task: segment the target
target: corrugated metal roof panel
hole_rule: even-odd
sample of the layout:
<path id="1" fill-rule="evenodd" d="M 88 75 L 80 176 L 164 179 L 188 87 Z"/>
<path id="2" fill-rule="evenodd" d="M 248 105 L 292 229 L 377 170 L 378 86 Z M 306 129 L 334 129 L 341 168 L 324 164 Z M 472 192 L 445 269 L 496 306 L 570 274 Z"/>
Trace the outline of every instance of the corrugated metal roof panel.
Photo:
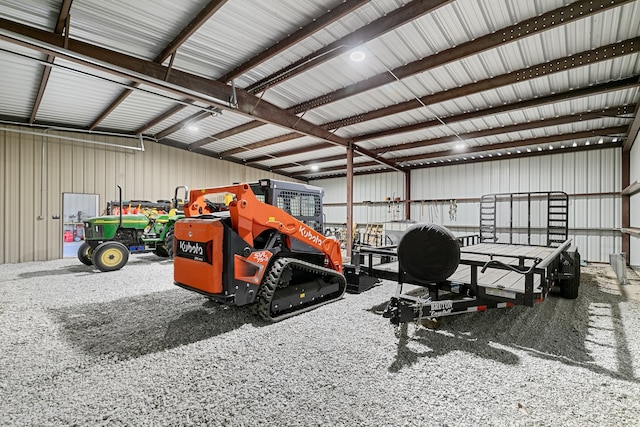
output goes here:
<path id="1" fill-rule="evenodd" d="M 179 33 L 208 2 L 207 0 L 191 0 L 187 2 L 182 2 L 171 0 L 144 0 L 111 2 L 106 2 L 102 0 L 85 0 L 74 2 L 72 6 L 70 31 L 71 37 L 107 48 L 150 60 L 154 59 Z"/>
<path id="2" fill-rule="evenodd" d="M 185 119 L 202 110 L 195 106 L 188 106 L 166 119 L 145 131 L 145 134 L 155 135 Z M 172 138 L 172 135 L 168 136 Z"/>
<path id="3" fill-rule="evenodd" d="M 62 4 L 62 0 L 29 1 L 19 0 L 3 0 L 0 4 L 0 14 L 3 18 L 22 23 L 46 30 L 51 31 L 55 28 L 60 9 Z"/>
<path id="4" fill-rule="evenodd" d="M 317 156 L 318 151 L 315 150 L 299 154 L 301 155 L 283 157 L 280 153 L 282 153 L 286 151 L 315 146 L 319 144 L 323 144 L 323 142 L 313 137 L 305 136 L 303 137 L 260 148 L 250 149 L 234 155 L 235 158 L 251 160 L 252 158 L 264 156 L 272 156 L 278 159 L 286 159 L 283 161 L 289 161 L 291 157 L 306 159 L 309 160 Z"/>
<path id="5" fill-rule="evenodd" d="M 219 114 L 214 114 L 193 124 L 193 126 L 188 125 L 184 128 L 169 136 L 172 139 L 189 144 L 236 126 L 240 125 L 249 121 L 246 117 L 227 110 Z M 230 148 L 233 148 L 237 145 L 229 138 L 206 144 L 201 148 L 218 153 Z"/>
<path id="6" fill-rule="evenodd" d="M 81 66 L 57 58 L 54 63 L 60 67 L 53 67 L 36 120 L 48 122 L 64 123 L 84 127 L 89 126 L 110 103 L 114 99 L 116 91 L 122 88 L 122 84 L 126 84 L 126 80 L 111 76 L 106 76 L 108 80 L 94 76 L 101 74 Z"/>
<path id="7" fill-rule="evenodd" d="M 0 41 L 0 74 L 3 76 L 0 79 L 0 115 L 16 117 L 30 117 L 44 68 L 45 67 L 24 56 L 34 57 L 34 51 L 17 47 L 15 48 L 7 43 Z M 35 54 L 38 59 L 42 60 L 46 59 L 46 55 Z M 5 53 L 5 49 L 10 51 Z"/>
<path id="8" fill-rule="evenodd" d="M 143 85 L 138 88 L 142 90 L 135 90 L 113 111 L 98 125 L 103 128 L 116 129 L 121 129 L 134 132 L 145 124 L 165 111 L 170 109 L 175 103 L 168 99 L 154 94 L 153 92 L 147 92 L 147 87 Z"/>
<path id="9" fill-rule="evenodd" d="M 337 22 L 330 25 L 282 53 L 255 68 L 238 80 L 239 84 L 244 87 L 278 71 L 292 63 L 313 53 L 323 47 L 347 35 L 391 11 L 408 2 L 408 0 L 378 0 L 366 4 Z"/>
<path id="10" fill-rule="evenodd" d="M 236 0 L 228 2 L 198 31 L 187 41 L 179 51 L 174 64 L 178 68 L 188 70 L 197 74 L 214 78 L 218 78 L 300 28 L 300 22 L 309 22 L 325 13 L 330 9 L 340 4 L 340 0 L 323 1 L 319 0 L 310 0 L 303 2 L 292 0 L 281 0 L 276 8 L 270 2 L 256 2 L 252 0 Z M 273 72 L 288 64 L 290 52 L 283 52 L 284 58 L 272 59 L 278 64 L 273 66 Z M 244 77 L 237 79 L 238 87 L 244 87 L 255 80 Z M 259 17 L 260 21 L 258 26 L 255 20 Z"/>
<path id="11" fill-rule="evenodd" d="M 287 172 L 299 172 L 304 170 L 307 171 L 311 170 L 313 159 L 320 158 L 344 155 L 346 159 L 345 149 L 338 147 L 331 147 L 320 150 L 313 151 L 313 154 L 308 153 L 304 153 L 288 156 L 278 156 L 274 152 L 274 157 L 270 160 L 263 162 L 264 166 L 276 168 L 279 165 L 300 162 L 306 162 L 300 166 L 284 168 Z M 322 168 L 328 167 L 328 165 L 344 165 L 346 160 L 342 159 L 335 162 L 325 162 L 317 164 Z"/>

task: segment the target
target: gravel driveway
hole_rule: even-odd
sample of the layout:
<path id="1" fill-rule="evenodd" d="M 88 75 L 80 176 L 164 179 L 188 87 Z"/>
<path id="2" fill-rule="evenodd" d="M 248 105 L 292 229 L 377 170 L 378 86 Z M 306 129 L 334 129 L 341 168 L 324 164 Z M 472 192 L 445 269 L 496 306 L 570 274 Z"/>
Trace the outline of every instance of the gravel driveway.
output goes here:
<path id="1" fill-rule="evenodd" d="M 172 262 L 147 254 L 134 256 L 122 270 L 103 274 L 72 259 L 0 266 L 0 425 L 21 426 L 75 425 L 144 426 L 208 425 L 215 426 L 405 426 L 529 425 L 533 426 L 640 425 L 640 303 L 628 297 L 627 290 L 640 284 L 618 286 L 609 267 L 583 267 L 580 297 L 572 301 L 554 296 L 532 308 L 519 307 L 448 317 L 437 332 L 409 325 L 398 339 L 392 326 L 376 311 L 393 293 L 396 285 L 390 282 L 276 324 L 261 322 L 248 309 L 220 306 L 172 284 Z"/>

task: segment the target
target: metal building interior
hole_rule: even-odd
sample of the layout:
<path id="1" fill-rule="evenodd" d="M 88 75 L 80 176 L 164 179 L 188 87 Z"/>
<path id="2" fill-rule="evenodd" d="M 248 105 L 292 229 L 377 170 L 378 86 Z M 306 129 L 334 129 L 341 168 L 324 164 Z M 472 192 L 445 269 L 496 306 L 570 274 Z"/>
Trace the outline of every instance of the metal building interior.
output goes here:
<path id="1" fill-rule="evenodd" d="M 431 220 L 463 233 L 478 225 L 479 198 L 486 192 L 567 191 L 572 204 L 569 231 L 587 262 L 608 263 L 610 254 L 622 254 L 625 265 L 640 267 L 640 0 L 262 0 L 1 0 L 0 5 L 0 171 L 3 220 L 0 224 L 0 265 L 62 259 L 60 212 L 64 193 L 98 194 L 100 207 L 113 198 L 113 187 L 131 178 L 127 197 L 162 198 L 161 191 L 186 183 L 194 188 L 269 177 L 324 187 L 327 222 L 343 227 L 347 237 L 369 223 Z M 16 203 L 24 205 L 29 214 L 15 220 Z M 351 257 L 353 241 L 346 239 L 345 253 Z M 457 199 L 457 217 L 446 213 Z"/>
<path id="2" fill-rule="evenodd" d="M 406 178 L 398 194 L 405 203 L 429 197 L 412 193 L 411 171 L 512 158 L 526 158 L 615 148 L 620 164 L 616 185 L 607 194 L 633 188 L 630 153 L 640 125 L 637 112 L 639 64 L 637 51 L 640 15 L 637 1 L 545 1 L 523 2 L 491 1 L 339 1 L 285 2 L 277 8 L 249 1 L 221 1 L 136 3 L 4 1 L 1 6 L 0 39 L 2 66 L 0 115 L 5 129 L 13 125 L 40 134 L 44 129 L 128 136 L 140 144 L 158 143 L 308 182 L 341 176 L 350 184 L 353 176 L 397 172 Z M 629 194 L 611 200 L 622 205 L 612 226 L 633 231 Z M 617 252 L 630 253 L 630 234 L 620 234 Z M 246 13 L 261 17 L 259 31 Z M 352 184 L 343 186 L 353 195 Z"/>

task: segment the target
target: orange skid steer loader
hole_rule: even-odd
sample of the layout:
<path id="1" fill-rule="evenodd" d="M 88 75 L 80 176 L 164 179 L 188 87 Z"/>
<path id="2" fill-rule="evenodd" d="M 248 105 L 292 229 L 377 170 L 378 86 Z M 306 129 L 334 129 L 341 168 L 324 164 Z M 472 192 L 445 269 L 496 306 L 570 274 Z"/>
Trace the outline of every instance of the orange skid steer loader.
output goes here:
<path id="1" fill-rule="evenodd" d="M 322 235 L 322 189 L 314 186 L 273 180 L 262 180 L 256 184 L 241 184 L 190 191 L 189 203 L 184 207 L 185 217 L 175 224 L 174 261 L 174 281 L 176 285 L 202 294 L 215 301 L 237 306 L 254 305 L 261 318 L 270 321 L 278 321 L 342 298 L 346 288 L 339 241 Z M 229 202 L 227 211 L 211 213 L 205 208 L 210 197 L 223 197 Z"/>

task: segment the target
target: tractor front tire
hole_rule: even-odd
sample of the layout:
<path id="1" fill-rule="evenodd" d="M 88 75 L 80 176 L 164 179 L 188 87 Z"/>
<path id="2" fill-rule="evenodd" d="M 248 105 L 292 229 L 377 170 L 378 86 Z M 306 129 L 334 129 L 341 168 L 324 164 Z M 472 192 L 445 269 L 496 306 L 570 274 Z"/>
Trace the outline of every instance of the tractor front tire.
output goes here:
<path id="1" fill-rule="evenodd" d="M 94 265 L 93 264 L 92 259 L 92 255 L 93 249 L 85 240 L 80 246 L 77 253 L 78 259 L 84 264 L 88 266 Z"/>
<path id="2" fill-rule="evenodd" d="M 170 257 L 167 251 L 164 246 L 161 246 L 158 242 L 158 244 L 153 252 L 156 256 L 164 258 Z"/>
<path id="3" fill-rule="evenodd" d="M 101 243 L 93 252 L 92 259 L 93 264 L 101 271 L 104 272 L 119 270 L 128 262 L 129 252 L 127 247 L 121 243 L 113 241 Z"/>
<path id="4" fill-rule="evenodd" d="M 171 228 L 167 233 L 165 237 L 165 241 L 164 246 L 167 253 L 170 258 L 173 259 L 174 257 L 174 227 L 171 227 Z"/>

